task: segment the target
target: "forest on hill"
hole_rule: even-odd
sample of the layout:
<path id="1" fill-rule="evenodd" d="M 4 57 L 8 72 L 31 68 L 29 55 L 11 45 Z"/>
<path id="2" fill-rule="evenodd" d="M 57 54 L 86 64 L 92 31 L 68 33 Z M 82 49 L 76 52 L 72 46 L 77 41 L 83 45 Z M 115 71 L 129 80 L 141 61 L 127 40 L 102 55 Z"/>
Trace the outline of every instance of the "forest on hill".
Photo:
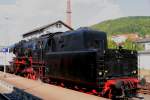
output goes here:
<path id="1" fill-rule="evenodd" d="M 131 33 L 137 33 L 142 36 L 147 35 L 145 34 L 150 34 L 150 16 L 134 16 L 130 17 L 125 17 L 112 20 L 105 21 L 94 25 L 93 24 L 92 28 L 95 29 L 107 32 L 107 33 L 113 35 L 111 34 L 116 34 Z"/>
<path id="2" fill-rule="evenodd" d="M 116 48 L 116 44 L 111 40 L 111 36 L 113 35 L 124 34 L 136 33 L 137 34 L 141 37 L 145 37 L 146 35 L 150 35 L 150 16 L 132 16 L 130 17 L 124 17 L 112 20 L 109 20 L 90 26 L 94 29 L 106 32 L 108 36 L 109 49 L 110 48 Z M 124 48 L 129 49 L 135 49 L 140 50 L 143 48 L 140 46 L 141 47 L 137 46 L 136 45 L 133 41 L 127 40 L 126 41 L 124 44 Z M 134 48 L 137 47 L 139 48 Z"/>

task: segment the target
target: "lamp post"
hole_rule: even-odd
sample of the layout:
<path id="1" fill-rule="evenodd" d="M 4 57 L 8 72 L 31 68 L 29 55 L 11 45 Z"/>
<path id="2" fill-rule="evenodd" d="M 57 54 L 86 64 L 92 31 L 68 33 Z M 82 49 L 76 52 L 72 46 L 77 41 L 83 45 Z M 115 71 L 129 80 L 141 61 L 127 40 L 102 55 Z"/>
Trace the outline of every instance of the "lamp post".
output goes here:
<path id="1" fill-rule="evenodd" d="M 4 17 L 6 25 L 4 26 L 6 26 L 6 30 L 5 31 L 8 36 L 8 34 L 9 22 L 9 20 L 10 18 L 6 16 L 7 17 Z M 9 44 L 9 35 L 6 40 L 5 38 L 6 41 L 5 42 L 8 46 Z"/>
<path id="2" fill-rule="evenodd" d="M 4 47 L 2 51 L 3 51 L 4 55 L 4 77 L 6 77 L 6 55 L 9 50 L 7 49 L 9 48 Z M 8 22 L 9 18 L 6 16 L 5 18 L 4 16 L 5 22 L 6 26 L 5 24 L 6 28 L 6 34 L 8 34 L 8 28 L 7 30 L 8 26 Z M 9 35 L 7 39 L 5 39 L 6 41 L 5 42 L 8 46 L 9 44 Z"/>
<path id="3" fill-rule="evenodd" d="M 4 52 L 4 73 L 6 73 L 6 52 Z"/>
<path id="4" fill-rule="evenodd" d="M 6 70 L 6 53 L 9 52 L 8 48 L 3 48 L 2 51 L 4 54 L 4 76 L 5 78 Z"/>

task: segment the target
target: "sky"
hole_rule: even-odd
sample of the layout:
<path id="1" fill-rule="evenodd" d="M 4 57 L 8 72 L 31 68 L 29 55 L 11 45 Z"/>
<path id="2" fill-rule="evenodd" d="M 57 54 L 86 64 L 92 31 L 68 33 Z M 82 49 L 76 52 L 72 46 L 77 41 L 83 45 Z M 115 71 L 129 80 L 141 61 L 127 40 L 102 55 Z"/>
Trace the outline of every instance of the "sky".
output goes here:
<path id="1" fill-rule="evenodd" d="M 66 0 L 0 0 L 0 46 L 5 45 L 10 45 L 20 40 L 21 39 L 21 35 L 29 31 L 41 26 L 54 22 L 58 20 L 66 21 Z M 92 25 L 109 19 L 113 19 L 121 17 L 130 16 L 150 16 L 150 0 L 71 0 L 72 2 L 72 19 L 73 27 L 76 28 Z"/>

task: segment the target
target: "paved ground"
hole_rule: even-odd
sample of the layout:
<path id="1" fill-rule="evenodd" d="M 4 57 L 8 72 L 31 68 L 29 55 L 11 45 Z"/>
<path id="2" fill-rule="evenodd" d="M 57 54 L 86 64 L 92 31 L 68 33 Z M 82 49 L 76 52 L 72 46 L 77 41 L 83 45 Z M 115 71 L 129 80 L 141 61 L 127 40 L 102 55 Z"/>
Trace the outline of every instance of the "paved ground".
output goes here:
<path id="1" fill-rule="evenodd" d="M 11 93 L 11 92 L 4 88 L 0 86 L 0 92 L 1 94 L 6 93 Z"/>
<path id="2" fill-rule="evenodd" d="M 140 93 L 138 98 L 133 98 L 128 100 L 150 100 L 150 95 L 141 94 Z"/>
<path id="3" fill-rule="evenodd" d="M 10 77 L 2 78 L 1 74 L 0 73 L 0 78 L 15 85 L 20 88 L 26 90 L 26 91 L 37 95 L 41 95 L 41 93 L 44 98 L 45 95 L 48 96 L 55 98 L 67 98 L 63 96 L 66 95 L 64 96 L 69 96 L 66 94 L 68 94 L 72 95 L 70 99 L 72 99 L 72 100 L 76 98 L 76 96 L 84 97 L 85 96 L 87 97 L 86 100 L 88 99 L 90 100 L 90 97 L 92 97 L 93 99 L 93 96 L 87 95 L 88 94 L 79 93 L 75 91 L 70 90 L 61 88 L 62 87 L 57 87 L 52 85 L 48 85 L 43 83 L 36 82 L 32 80 L 30 80 L 16 76 L 10 75 L 12 76 L 7 75 Z M 139 97 L 141 98 L 132 98 L 128 100 L 150 100 L 150 95 L 146 95 L 140 94 Z M 0 93 L 4 93 L 8 92 L 8 91 L 1 87 L 0 88 Z M 94 97 L 95 98 L 94 100 L 100 99 L 96 97 Z M 54 94 L 59 94 L 59 97 L 58 97 Z M 105 99 L 103 98 L 99 98 L 101 99 L 99 100 Z M 46 94 L 49 92 L 50 92 L 50 94 Z M 47 93 L 44 93 L 45 92 Z"/>
<path id="4" fill-rule="evenodd" d="M 5 77 L 1 75 L 3 75 L 3 73 L 0 73 L 0 80 L 4 81 L 20 89 L 25 91 L 26 92 L 43 99 L 44 100 L 107 100 L 107 99 L 100 97 L 95 96 L 83 93 L 71 90 L 56 86 L 48 84 L 43 83 L 38 81 L 31 80 L 21 77 L 9 74 L 8 73 Z"/>
<path id="5" fill-rule="evenodd" d="M 139 93 L 139 98 L 132 98 L 128 100 L 150 100 L 150 95 L 140 94 Z M 0 86 L 0 93 L 9 93 L 7 92 L 9 91 L 4 88 Z"/>

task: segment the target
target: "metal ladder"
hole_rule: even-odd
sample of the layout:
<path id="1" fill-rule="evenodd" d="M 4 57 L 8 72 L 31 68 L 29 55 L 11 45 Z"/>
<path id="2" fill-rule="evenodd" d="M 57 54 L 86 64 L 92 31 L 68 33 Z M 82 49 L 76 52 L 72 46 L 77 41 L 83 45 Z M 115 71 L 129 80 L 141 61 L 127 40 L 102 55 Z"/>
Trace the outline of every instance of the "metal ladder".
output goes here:
<path id="1" fill-rule="evenodd" d="M 96 61 L 97 69 L 97 76 L 98 86 L 101 87 L 102 87 L 102 86 L 104 83 L 105 82 L 104 79 L 105 65 L 105 55 L 104 54 L 102 55 L 98 57 L 97 57 Z M 100 71 L 102 74 L 103 75 L 100 75 Z"/>

